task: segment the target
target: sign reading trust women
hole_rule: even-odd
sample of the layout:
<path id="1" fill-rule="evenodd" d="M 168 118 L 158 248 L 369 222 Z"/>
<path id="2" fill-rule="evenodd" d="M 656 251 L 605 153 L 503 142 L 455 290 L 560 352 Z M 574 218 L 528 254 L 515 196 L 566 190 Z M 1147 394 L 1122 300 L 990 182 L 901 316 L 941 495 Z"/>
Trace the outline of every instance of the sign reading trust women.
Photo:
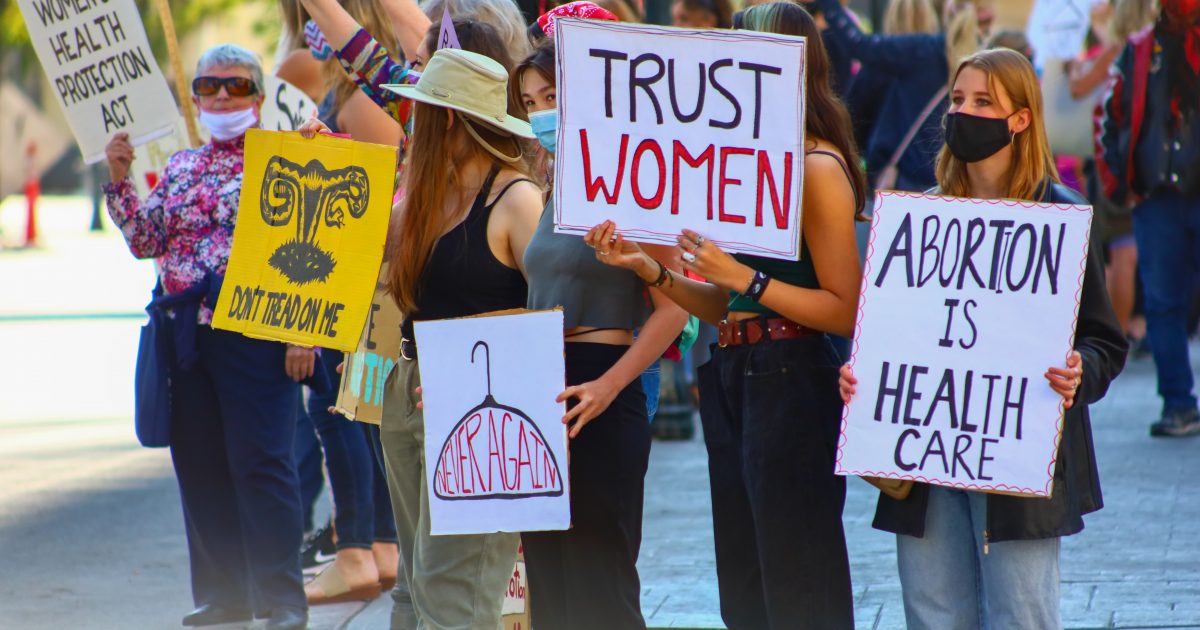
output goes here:
<path id="1" fill-rule="evenodd" d="M 885 192 L 878 197 L 868 251 L 851 365 L 859 382 L 857 393 L 845 412 L 837 454 L 838 474 L 908 479 L 952 487 L 1048 497 L 1063 424 L 1062 400 L 1043 377 L 1049 366 L 1063 366 L 1072 349 L 1091 220 L 1090 207 L 946 198 Z"/>
<path id="2" fill-rule="evenodd" d="M 276 132 L 252 129 L 246 134 L 243 182 L 231 254 L 214 316 L 213 326 L 259 338 L 347 351 L 356 350 L 371 305 L 390 216 L 396 157 L 396 148 L 323 135 L 308 140 L 294 132 Z"/>
<path id="3" fill-rule="evenodd" d="M 47 75 L 53 94 L 62 106 L 85 161 L 90 164 L 103 160 L 105 146 L 116 132 L 126 132 L 135 146 L 171 132 L 179 115 L 175 102 L 150 48 L 138 10 L 133 0 L 18 0 L 35 51 Z"/>
<path id="4" fill-rule="evenodd" d="M 556 22 L 559 127 L 556 153 L 555 222 L 557 232 L 580 234 L 610 218 L 630 240 L 671 244 L 683 228 L 694 229 L 727 250 L 789 260 L 799 259 L 804 147 L 805 38 L 744 31 L 696 30 L 584 20 L 564 19 Z"/>
<path id="5" fill-rule="evenodd" d="M 415 322 L 414 331 L 419 352 L 425 432 L 425 466 L 432 533 L 436 535 L 555 530 L 566 530 L 570 523 L 567 435 L 562 419 L 566 405 L 555 400 L 565 386 L 561 310 L 531 311 L 519 310 L 458 319 Z"/>

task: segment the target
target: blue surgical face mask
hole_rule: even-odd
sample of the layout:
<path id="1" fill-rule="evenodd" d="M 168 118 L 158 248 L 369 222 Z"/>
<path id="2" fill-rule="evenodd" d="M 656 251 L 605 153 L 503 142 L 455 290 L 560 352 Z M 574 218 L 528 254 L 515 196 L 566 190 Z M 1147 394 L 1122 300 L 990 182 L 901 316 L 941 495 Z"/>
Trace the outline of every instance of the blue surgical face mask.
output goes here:
<path id="1" fill-rule="evenodd" d="M 546 150 L 552 154 L 556 154 L 557 127 L 558 121 L 556 108 L 542 111 L 530 113 L 528 117 L 533 131 L 539 142 Z"/>

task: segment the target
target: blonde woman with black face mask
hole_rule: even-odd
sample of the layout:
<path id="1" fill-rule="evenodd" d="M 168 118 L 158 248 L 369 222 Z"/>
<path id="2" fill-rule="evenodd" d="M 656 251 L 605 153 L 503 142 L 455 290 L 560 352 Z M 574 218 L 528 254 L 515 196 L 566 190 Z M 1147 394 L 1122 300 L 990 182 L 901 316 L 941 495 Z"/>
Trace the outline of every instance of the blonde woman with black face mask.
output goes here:
<path id="1" fill-rule="evenodd" d="M 1078 533 L 1083 527 L 1082 516 L 1103 507 L 1087 405 L 1097 402 L 1123 367 L 1127 345 L 1110 304 L 1104 281 L 1104 266 L 1094 248 L 1087 258 L 1073 352 L 1064 365 L 1046 369 L 1047 385 L 1062 397 L 1066 412 L 1050 499 L 1007 496 L 916 483 L 904 501 L 880 495 L 874 527 L 897 534 L 898 564 L 908 627 L 913 630 L 992 628 L 1061 628 L 1059 609 L 1059 537 Z M 1006 48 L 977 53 L 963 60 L 955 72 L 949 110 L 944 122 L 946 141 L 937 161 L 938 194 L 983 199 L 1008 199 L 1087 205 L 1078 194 L 1060 184 L 1045 133 L 1041 94 L 1034 69 L 1024 56 Z M 839 386 L 847 403 L 855 392 L 857 381 L 848 366 L 843 366 Z"/>

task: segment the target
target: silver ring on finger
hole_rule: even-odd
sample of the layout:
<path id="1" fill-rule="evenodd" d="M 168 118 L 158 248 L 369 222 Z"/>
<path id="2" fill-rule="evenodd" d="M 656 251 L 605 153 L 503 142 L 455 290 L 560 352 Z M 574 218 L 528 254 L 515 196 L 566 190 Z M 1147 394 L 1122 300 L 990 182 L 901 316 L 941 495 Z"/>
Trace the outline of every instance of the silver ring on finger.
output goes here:
<path id="1" fill-rule="evenodd" d="M 607 251 L 598 250 L 598 254 L 602 256 L 606 256 L 610 253 Z"/>
<path id="2" fill-rule="evenodd" d="M 682 259 L 686 262 L 690 264 L 695 262 L 697 258 L 694 253 L 685 250 L 682 254 Z"/>
<path id="3" fill-rule="evenodd" d="M 698 235 L 695 240 L 696 246 L 697 248 L 703 245 L 706 240 L 703 236 Z"/>

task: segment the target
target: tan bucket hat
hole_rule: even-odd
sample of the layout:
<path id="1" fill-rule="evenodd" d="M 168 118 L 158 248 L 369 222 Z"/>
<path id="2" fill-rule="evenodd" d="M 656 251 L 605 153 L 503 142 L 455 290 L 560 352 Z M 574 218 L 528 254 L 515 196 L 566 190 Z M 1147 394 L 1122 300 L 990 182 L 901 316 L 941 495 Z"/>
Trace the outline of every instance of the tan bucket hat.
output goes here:
<path id="1" fill-rule="evenodd" d="M 508 76 L 503 66 L 487 56 L 460 49 L 439 49 L 431 56 L 416 84 L 388 84 L 381 87 L 406 98 L 455 110 L 491 127 L 525 138 L 535 138 L 529 122 L 507 115 Z"/>

